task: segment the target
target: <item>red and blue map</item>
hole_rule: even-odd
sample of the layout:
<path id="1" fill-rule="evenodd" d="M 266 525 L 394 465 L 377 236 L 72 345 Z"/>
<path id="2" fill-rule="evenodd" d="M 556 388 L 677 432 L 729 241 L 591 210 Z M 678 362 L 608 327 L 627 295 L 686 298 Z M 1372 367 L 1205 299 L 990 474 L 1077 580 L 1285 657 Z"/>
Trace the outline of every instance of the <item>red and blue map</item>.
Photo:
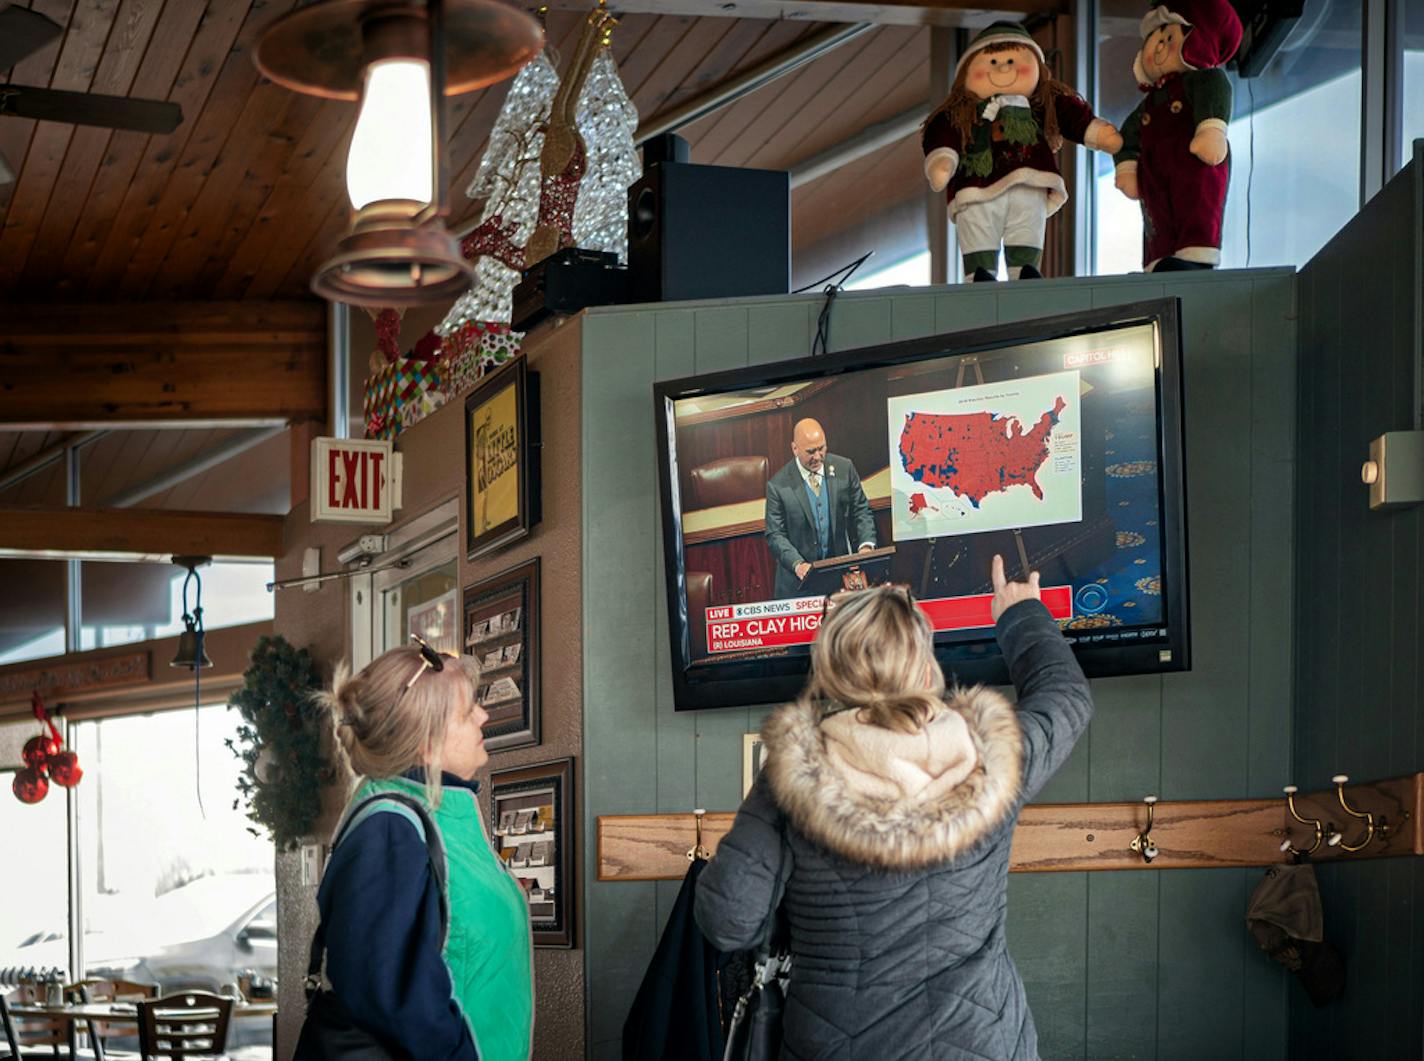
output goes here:
<path id="1" fill-rule="evenodd" d="M 968 500 L 976 509 L 987 495 L 1026 484 L 1040 501 L 1045 496 L 1035 476 L 1049 455 L 1049 441 L 1066 403 L 1060 394 L 1051 410 L 1046 411 L 1026 434 L 1021 420 L 986 411 L 960 414 L 909 412 L 899 438 L 899 453 L 903 468 L 915 480 L 931 488 L 946 488 Z M 927 506 L 923 494 L 914 494 L 911 500 L 911 515 Z"/>

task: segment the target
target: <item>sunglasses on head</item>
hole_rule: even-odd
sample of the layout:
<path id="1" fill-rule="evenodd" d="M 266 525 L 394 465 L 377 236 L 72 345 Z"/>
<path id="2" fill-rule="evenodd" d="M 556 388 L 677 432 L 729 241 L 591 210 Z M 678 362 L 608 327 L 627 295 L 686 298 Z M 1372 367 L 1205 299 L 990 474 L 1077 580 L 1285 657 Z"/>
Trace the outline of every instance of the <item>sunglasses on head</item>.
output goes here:
<path id="1" fill-rule="evenodd" d="M 418 645 L 421 658 L 420 666 L 406 683 L 397 698 L 397 703 L 426 671 L 441 672 L 444 668 L 446 658 L 458 659 L 460 654 L 447 650 L 436 650 L 417 634 L 410 634 L 411 640 Z"/>

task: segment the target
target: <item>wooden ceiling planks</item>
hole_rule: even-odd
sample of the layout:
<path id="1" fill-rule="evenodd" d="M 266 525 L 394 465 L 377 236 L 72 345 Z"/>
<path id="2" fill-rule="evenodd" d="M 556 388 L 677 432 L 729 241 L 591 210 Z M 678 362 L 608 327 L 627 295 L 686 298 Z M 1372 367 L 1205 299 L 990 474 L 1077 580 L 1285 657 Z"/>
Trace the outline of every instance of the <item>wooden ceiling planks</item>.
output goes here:
<path id="1" fill-rule="evenodd" d="M 90 126 L 74 126 L 57 179 L 49 192 L 45 211 L 22 271 L 24 275 L 56 279 L 74 233 L 78 219 L 111 138 L 112 130 Z M 88 91 L 121 97 L 131 91 L 164 7 L 164 0 L 123 0 L 117 11 Z"/>
<path id="2" fill-rule="evenodd" d="M 226 0 L 203 17 L 168 99 L 181 105 L 185 120 L 172 135 L 148 137 L 141 159 L 128 176 L 123 195 L 98 252 L 83 275 L 86 297 L 113 297 L 129 260 L 142 246 L 146 230 L 211 94 L 217 89 L 230 52 L 235 48 L 247 52 L 269 20 L 264 5 L 252 11 L 247 0 Z"/>
<path id="3" fill-rule="evenodd" d="M 73 207 L 78 213 L 76 223 L 64 249 L 63 261 L 52 272 L 51 283 L 55 291 L 77 296 L 84 291 L 84 281 L 111 230 L 133 176 L 151 139 L 149 134 L 130 131 L 113 131 L 106 141 L 103 157 L 86 193 Z M 158 26 L 151 39 L 130 92 L 138 98 L 165 99 L 174 91 L 174 85 L 205 10 L 204 0 L 167 0 Z M 32 287 L 46 280 L 33 257 L 28 271 L 33 274 Z"/>
<path id="4" fill-rule="evenodd" d="M 296 0 L 83 0 L 75 18 L 67 0 L 33 0 L 33 5 L 70 27 L 64 40 L 19 64 L 12 75 L 24 83 L 73 86 L 88 55 L 94 89 L 179 102 L 186 119 L 171 137 L 57 127 L 48 132 L 13 117 L 0 121 L 0 148 L 22 172 L 8 210 L 0 189 L 0 274 L 23 299 L 263 299 L 306 296 L 311 275 L 349 223 L 343 164 L 357 108 L 349 103 L 321 102 L 267 84 L 252 67 L 251 54 L 262 31 Z M 917 82 L 927 80 L 924 32 L 914 27 L 886 25 L 872 31 L 683 130 L 696 162 L 786 169 L 922 99 Z M 762 20 L 668 13 L 624 15 L 612 41 L 626 87 L 644 120 L 695 97 L 823 27 L 804 20 Z M 477 218 L 480 204 L 465 198 L 508 87 L 506 83 L 450 101 L 448 142 L 451 227 L 466 230 Z M 561 68 L 572 50 L 586 12 L 556 9 L 549 16 L 549 40 Z M 844 178 L 832 173 L 816 187 L 834 186 Z M 796 245 L 811 232 L 798 222 Z M 96 29 L 93 8 L 108 12 Z"/>
<path id="5" fill-rule="evenodd" d="M 182 152 L 181 160 L 172 172 L 135 253 L 131 255 L 116 289 L 119 298 L 140 299 L 150 295 L 154 282 L 222 152 L 237 128 L 260 127 L 261 120 L 278 121 L 300 96 L 270 83 L 259 84 L 260 76 L 248 53 L 261 30 L 292 7 L 293 0 L 272 0 L 244 25 L 244 35 L 252 27 L 254 40 L 239 39 L 224 63 L 210 101 L 196 117 L 185 120 L 193 124 L 193 131 Z M 240 142 L 232 144 L 229 163 L 239 165 L 248 145 Z M 231 170 L 223 169 L 225 182 Z"/>
<path id="6" fill-rule="evenodd" d="M 774 144 L 793 118 L 854 66 L 863 65 L 862 58 L 886 31 L 879 29 L 855 39 L 712 116 L 710 126 L 705 132 L 690 126 L 687 136 L 697 144 L 696 160 L 703 162 L 734 166 L 743 165 L 763 148 Z"/>
<path id="7" fill-rule="evenodd" d="M 43 121 L 36 123 L 0 234 L 0 291 L 16 286 L 38 231 L 52 190 L 59 179 L 63 160 L 75 127 L 67 124 Z M 82 92 L 89 88 L 101 59 L 115 11 L 94 0 L 81 0 L 71 27 L 64 37 L 49 83 L 52 88 Z M 38 9 L 52 17 L 50 10 Z"/>

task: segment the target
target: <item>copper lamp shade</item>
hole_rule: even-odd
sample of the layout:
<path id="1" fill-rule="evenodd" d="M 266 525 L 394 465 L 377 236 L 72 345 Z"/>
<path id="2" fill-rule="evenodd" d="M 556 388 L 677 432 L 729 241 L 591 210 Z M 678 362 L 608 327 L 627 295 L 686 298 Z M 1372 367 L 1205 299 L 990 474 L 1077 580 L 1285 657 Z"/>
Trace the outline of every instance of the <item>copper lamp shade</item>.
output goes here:
<path id="1" fill-rule="evenodd" d="M 259 70 L 274 82 L 303 94 L 362 102 L 346 176 L 357 215 L 332 256 L 313 277 L 312 290 L 328 300 L 380 308 L 451 300 L 469 288 L 474 272 L 444 225 L 443 96 L 473 91 L 512 76 L 543 48 L 543 31 L 532 17 L 498 0 L 323 0 L 279 18 L 264 34 L 254 55 Z M 413 75 L 426 86 L 411 94 L 409 80 L 399 94 L 376 88 L 376 80 L 393 69 L 425 70 L 429 75 Z M 418 166 L 393 176 L 381 163 L 394 159 L 426 160 L 423 174 Z M 400 140 L 407 134 L 424 147 L 401 155 Z M 363 126 L 375 98 L 382 125 Z M 382 129 L 363 139 L 363 129 Z"/>
<path id="2" fill-rule="evenodd" d="M 321 97 L 354 101 L 359 100 L 366 65 L 370 62 L 369 35 L 363 27 L 375 21 L 406 17 L 425 21 L 425 6 L 412 0 L 325 0 L 286 15 L 266 30 L 256 50 L 256 65 L 267 78 L 291 90 Z M 445 95 L 455 95 L 479 89 L 512 76 L 543 49 L 543 33 L 534 18 L 498 0 L 444 0 Z M 424 41 L 417 41 L 414 50 L 401 53 L 426 58 Z"/>
<path id="3" fill-rule="evenodd" d="M 350 231 L 341 240 L 333 257 L 321 266 L 310 285 L 315 293 L 328 300 L 379 307 L 426 303 L 456 298 L 469 287 L 474 274 L 470 263 L 464 259 L 454 238 L 438 220 L 421 223 L 416 219 L 424 204 L 399 200 L 382 200 L 360 209 Z"/>

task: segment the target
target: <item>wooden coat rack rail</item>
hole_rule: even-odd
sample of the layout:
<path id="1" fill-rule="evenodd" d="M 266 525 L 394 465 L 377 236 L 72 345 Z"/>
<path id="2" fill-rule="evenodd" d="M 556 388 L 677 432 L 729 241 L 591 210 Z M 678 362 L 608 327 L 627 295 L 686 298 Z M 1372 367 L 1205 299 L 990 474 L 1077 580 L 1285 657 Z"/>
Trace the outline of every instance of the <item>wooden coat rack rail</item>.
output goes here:
<path id="1" fill-rule="evenodd" d="M 1360 784 L 1343 783 L 1323 791 L 1293 795 L 1294 814 L 1286 799 L 1158 801 L 1153 809 L 1151 827 L 1146 803 L 1029 804 L 1022 811 L 1012 844 L 1010 870 L 1015 872 L 1248 867 L 1287 863 L 1293 858 L 1287 843 L 1316 861 L 1424 855 L 1424 772 L 1403 777 Z M 676 880 L 686 875 L 689 852 L 697 841 L 697 814 L 603 815 L 597 819 L 598 881 Z M 736 817 L 729 811 L 702 814 L 701 843 L 712 854 Z M 1142 837 L 1148 833 L 1157 854 L 1149 861 L 1144 858 Z"/>

